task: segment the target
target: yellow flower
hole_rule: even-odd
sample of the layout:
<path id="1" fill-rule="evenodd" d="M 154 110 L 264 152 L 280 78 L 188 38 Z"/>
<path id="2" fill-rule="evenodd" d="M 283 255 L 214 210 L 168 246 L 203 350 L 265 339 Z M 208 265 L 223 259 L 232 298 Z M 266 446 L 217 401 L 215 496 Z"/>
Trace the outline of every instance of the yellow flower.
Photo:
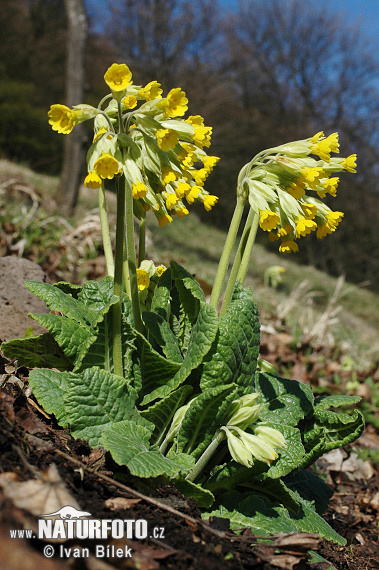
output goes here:
<path id="1" fill-rule="evenodd" d="M 175 181 L 177 176 L 174 170 L 169 166 L 164 166 L 162 170 L 162 184 L 165 186 L 170 183 Z"/>
<path id="2" fill-rule="evenodd" d="M 146 185 L 141 182 L 140 183 L 137 179 L 137 183 L 132 185 L 132 194 L 134 199 L 138 199 L 143 198 L 145 197 L 148 191 Z"/>
<path id="3" fill-rule="evenodd" d="M 107 130 L 105 127 L 101 127 L 95 134 L 93 139 L 93 143 L 94 142 L 103 134 L 107 132 Z M 109 140 L 111 140 L 112 139 L 112 135 L 110 134 L 108 134 L 106 138 Z"/>
<path id="4" fill-rule="evenodd" d="M 159 148 L 166 152 L 171 149 L 175 148 L 179 141 L 178 135 L 176 131 L 169 129 L 158 129 L 156 132 L 156 136 Z"/>
<path id="5" fill-rule="evenodd" d="M 89 188 L 95 189 L 99 188 L 102 184 L 102 180 L 95 171 L 91 171 L 93 172 L 89 172 L 84 181 L 84 185 Z"/>
<path id="6" fill-rule="evenodd" d="M 338 133 L 333 133 L 326 138 L 321 140 L 320 140 L 315 144 L 311 146 L 311 153 L 316 155 L 326 162 L 329 162 L 331 152 L 337 153 L 339 152 Z"/>
<path id="7" fill-rule="evenodd" d="M 327 216 L 327 224 L 335 230 L 335 229 L 338 225 L 344 216 L 344 213 L 339 211 L 331 211 Z"/>
<path id="8" fill-rule="evenodd" d="M 188 183 L 180 181 L 179 181 L 177 186 L 175 189 L 176 195 L 180 198 L 182 198 L 190 191 L 191 187 Z"/>
<path id="9" fill-rule="evenodd" d="M 312 189 L 314 189 L 317 185 L 319 182 L 320 178 L 324 178 L 325 177 L 325 173 L 322 168 L 318 167 L 313 167 L 309 168 L 305 168 L 301 170 L 301 174 L 304 180 L 306 186 Z"/>
<path id="10" fill-rule="evenodd" d="M 357 164 L 356 165 L 357 155 L 353 154 L 342 160 L 342 165 L 345 170 L 352 173 L 356 173 L 357 172 L 356 168 Z"/>
<path id="11" fill-rule="evenodd" d="M 181 218 L 189 214 L 189 212 L 187 208 L 183 205 L 179 207 L 177 207 L 175 208 L 176 214 L 177 214 L 179 218 Z"/>
<path id="12" fill-rule="evenodd" d="M 305 192 L 303 184 L 303 181 L 301 177 L 299 177 L 288 187 L 286 189 L 287 192 L 296 199 L 299 200 L 304 196 Z"/>
<path id="13" fill-rule="evenodd" d="M 162 215 L 158 215 L 158 223 L 160 227 L 164 226 L 172 222 L 173 218 L 168 214 L 160 214 Z"/>
<path id="14" fill-rule="evenodd" d="M 287 240 L 283 240 L 280 246 L 279 247 L 279 252 L 284 253 L 298 252 L 299 249 L 297 244 L 294 240 L 288 239 Z"/>
<path id="15" fill-rule="evenodd" d="M 199 115 L 193 116 L 191 115 L 184 121 L 194 126 L 204 126 L 204 119 L 203 117 Z"/>
<path id="16" fill-rule="evenodd" d="M 334 197 L 336 196 L 337 187 L 339 182 L 339 177 L 333 177 L 326 180 L 322 183 L 324 188 L 324 191 L 328 193 Z M 318 191 L 317 193 L 320 195 Z"/>
<path id="17" fill-rule="evenodd" d="M 132 74 L 126 64 L 118 64 L 114 63 L 109 67 L 104 76 L 104 80 L 113 92 L 120 92 L 125 90 L 132 82 Z"/>
<path id="18" fill-rule="evenodd" d="M 180 88 L 171 89 L 163 103 L 164 109 L 164 114 L 165 118 L 183 116 L 188 108 L 188 100 L 184 91 Z"/>
<path id="19" fill-rule="evenodd" d="M 310 139 L 311 142 L 316 143 L 322 138 L 324 137 L 324 133 L 325 132 L 321 131 L 317 133 Z"/>
<path id="20" fill-rule="evenodd" d="M 191 189 L 186 196 L 186 201 L 187 199 L 188 204 L 193 204 L 194 201 L 198 198 L 201 191 L 201 188 L 197 186 L 192 186 Z"/>
<path id="21" fill-rule="evenodd" d="M 293 227 L 290 225 L 292 224 L 288 224 L 283 227 L 280 228 L 278 232 L 281 237 L 284 237 L 290 235 L 293 231 Z"/>
<path id="22" fill-rule="evenodd" d="M 269 241 L 273 242 L 274 241 L 278 241 L 276 240 L 280 239 L 277 233 L 270 231 L 269 234 Z"/>
<path id="23" fill-rule="evenodd" d="M 138 288 L 141 292 L 142 291 L 148 288 L 150 283 L 150 279 L 148 273 L 143 269 L 137 269 L 137 276 Z"/>
<path id="24" fill-rule="evenodd" d="M 260 217 L 259 224 L 261 228 L 265 231 L 270 231 L 276 228 L 280 221 L 280 218 L 278 214 L 269 210 L 264 210 L 260 212 Z"/>
<path id="25" fill-rule="evenodd" d="M 136 107 L 137 105 L 137 100 L 135 96 L 126 96 L 122 101 L 122 102 L 127 109 L 132 109 Z"/>
<path id="26" fill-rule="evenodd" d="M 112 179 L 119 171 L 119 166 L 118 162 L 111 154 L 107 153 L 103 153 L 100 157 L 95 163 L 94 167 L 96 172 L 101 178 L 106 179 L 104 178 Z"/>
<path id="27" fill-rule="evenodd" d="M 161 84 L 154 80 L 150 82 L 144 87 L 139 90 L 138 95 L 143 99 L 147 101 L 148 101 L 160 98 L 162 93 Z"/>
<path id="28" fill-rule="evenodd" d="M 208 211 L 210 211 L 213 206 L 217 203 L 218 199 L 218 197 L 214 195 L 205 195 L 203 205 L 204 203 L 204 208 Z"/>
<path id="29" fill-rule="evenodd" d="M 310 220 L 314 219 L 317 213 L 317 209 L 316 205 L 312 204 L 302 204 L 301 206 L 304 213 L 305 218 Z"/>
<path id="30" fill-rule="evenodd" d="M 327 223 L 325 223 L 318 226 L 316 234 L 317 239 L 321 239 L 327 235 L 328 234 L 332 233 L 333 230 L 331 228 Z"/>
<path id="31" fill-rule="evenodd" d="M 58 104 L 51 105 L 48 113 L 49 119 L 49 123 L 54 131 L 56 131 L 61 134 L 69 134 L 77 123 L 79 122 L 80 111 L 71 109 L 64 105 Z"/>
<path id="32" fill-rule="evenodd" d="M 166 206 L 168 210 L 172 210 L 179 200 L 179 199 L 175 193 L 168 193 L 166 199 Z"/>
<path id="33" fill-rule="evenodd" d="M 156 268 L 156 273 L 159 277 L 166 271 L 166 267 L 163 265 L 161 265 Z"/>
<path id="34" fill-rule="evenodd" d="M 210 173 L 213 169 L 216 164 L 220 159 L 219 157 L 215 156 L 205 156 L 202 161 L 205 169 Z"/>
<path id="35" fill-rule="evenodd" d="M 296 225 L 296 237 L 298 238 L 301 236 L 305 236 L 310 233 L 317 228 L 317 223 L 312 220 L 304 218 L 306 217 L 302 217 L 297 220 Z"/>
<path id="36" fill-rule="evenodd" d="M 200 126 L 195 128 L 195 132 L 193 136 L 193 141 L 199 148 L 208 147 L 210 146 L 211 142 L 210 143 L 212 132 L 212 127 L 204 126 Z"/>
<path id="37" fill-rule="evenodd" d="M 202 168 L 202 169 L 191 171 L 191 173 L 196 184 L 197 185 L 202 186 L 204 183 L 209 173 L 208 172 L 205 168 Z"/>

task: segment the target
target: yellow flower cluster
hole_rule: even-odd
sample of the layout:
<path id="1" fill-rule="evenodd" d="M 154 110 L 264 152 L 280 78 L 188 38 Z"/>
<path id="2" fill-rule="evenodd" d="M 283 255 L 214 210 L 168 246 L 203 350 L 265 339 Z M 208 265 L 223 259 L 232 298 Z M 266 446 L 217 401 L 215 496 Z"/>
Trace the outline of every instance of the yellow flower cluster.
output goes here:
<path id="1" fill-rule="evenodd" d="M 317 238 L 321 238 L 335 231 L 344 214 L 338 211 L 332 211 L 322 200 L 328 195 L 335 197 L 340 177 L 330 175 L 341 171 L 356 172 L 356 154 L 343 158 L 332 157 L 331 154 L 339 152 L 338 132 L 325 137 L 322 131 L 310 138 L 279 146 L 260 153 L 245 169 L 241 184 L 247 191 L 251 207 L 259 217 L 259 225 L 263 230 L 269 232 L 270 241 L 280 240 L 279 251 L 283 253 L 298 252 L 297 240 L 315 231 Z M 317 156 L 319 160 L 315 159 L 311 155 Z"/>
<path id="2" fill-rule="evenodd" d="M 153 81 L 142 87 L 132 84 L 132 74 L 126 64 L 113 64 L 105 73 L 104 78 L 112 93 L 102 101 L 110 99 L 105 109 L 81 105 L 71 109 L 63 105 L 53 105 L 49 112 L 49 121 L 53 129 L 61 133 L 69 133 L 77 123 L 95 116 L 94 126 L 95 134 L 88 156 L 88 174 L 83 183 L 89 188 L 99 188 L 105 179 L 111 179 L 120 174 L 125 175 L 136 203 L 135 214 L 140 215 L 151 208 L 161 226 L 171 223 L 174 214 L 181 218 L 189 213 L 187 206 L 200 201 L 208 212 L 218 201 L 217 196 L 211 195 L 204 189 L 204 183 L 218 161 L 218 157 L 208 155 L 204 149 L 210 147 L 212 128 L 204 124 L 204 120 L 199 114 L 182 119 L 188 108 L 186 93 L 180 88 L 171 89 L 165 98 L 160 83 Z"/>

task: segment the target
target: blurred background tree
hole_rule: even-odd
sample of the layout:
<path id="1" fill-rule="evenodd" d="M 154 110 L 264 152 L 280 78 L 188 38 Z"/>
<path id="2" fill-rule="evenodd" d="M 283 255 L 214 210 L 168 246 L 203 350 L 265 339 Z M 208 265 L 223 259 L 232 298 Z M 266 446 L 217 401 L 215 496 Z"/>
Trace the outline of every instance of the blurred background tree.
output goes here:
<path id="1" fill-rule="evenodd" d="M 305 239 L 296 258 L 299 262 L 312 264 L 332 274 L 344 274 L 353 282 L 370 281 L 372 288 L 379 289 L 378 234 L 379 223 L 377 170 L 379 149 L 378 76 L 379 67 L 375 46 L 368 42 L 363 31 L 358 25 L 353 27 L 325 5 L 299 0 L 243 0 L 231 11 L 227 11 L 215 0 L 103 0 L 85 0 L 90 25 L 86 51 L 86 67 L 85 102 L 95 105 L 104 93 L 103 71 L 114 61 L 125 62 L 131 67 L 135 83 L 145 84 L 155 78 L 162 83 L 165 91 L 180 85 L 189 96 L 191 113 L 204 115 L 207 124 L 213 125 L 212 152 L 222 159 L 207 182 L 207 190 L 221 197 L 219 204 L 205 220 L 222 228 L 228 226 L 235 199 L 235 181 L 239 170 L 254 154 L 267 147 L 310 136 L 319 130 L 340 132 L 342 155 L 358 152 L 358 175 L 341 180 L 338 198 L 331 198 L 330 206 L 346 214 L 337 234 L 320 241 L 312 235 Z M 0 0 L 0 24 L 2 31 L 0 50 L 0 151 L 2 156 L 29 164 L 33 169 L 59 174 L 62 163 L 62 138 L 52 133 L 45 117 L 50 103 L 65 102 L 65 74 L 67 21 L 64 0 Z"/>

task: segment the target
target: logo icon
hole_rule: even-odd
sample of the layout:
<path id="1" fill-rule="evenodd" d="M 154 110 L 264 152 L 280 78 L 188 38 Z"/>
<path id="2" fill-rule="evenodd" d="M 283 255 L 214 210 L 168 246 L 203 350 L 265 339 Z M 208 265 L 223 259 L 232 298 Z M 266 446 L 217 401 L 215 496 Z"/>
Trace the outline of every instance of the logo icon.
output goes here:
<path id="1" fill-rule="evenodd" d="M 80 519 L 78 518 L 93 516 L 89 512 L 77 510 L 76 508 L 69 505 L 63 507 L 57 511 L 49 514 L 39 515 L 42 517 L 51 517 L 59 515 L 62 520 L 73 519 Z"/>

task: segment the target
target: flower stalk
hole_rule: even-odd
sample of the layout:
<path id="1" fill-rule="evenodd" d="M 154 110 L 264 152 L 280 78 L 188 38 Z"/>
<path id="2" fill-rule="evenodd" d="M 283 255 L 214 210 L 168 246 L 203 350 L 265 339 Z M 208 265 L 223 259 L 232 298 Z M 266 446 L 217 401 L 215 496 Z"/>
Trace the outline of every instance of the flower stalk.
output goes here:
<path id="1" fill-rule="evenodd" d="M 121 322 L 122 316 L 122 307 L 121 309 L 123 286 L 123 260 L 125 217 L 125 186 L 121 178 L 117 182 L 117 211 L 116 232 L 115 255 L 114 286 L 114 294 L 117 298 L 117 302 L 112 306 L 113 324 L 113 350 L 114 372 L 116 375 L 123 376 L 122 341 L 122 326 Z"/>
<path id="2" fill-rule="evenodd" d="M 213 307 L 217 309 L 218 307 L 221 292 L 228 266 L 233 247 L 237 234 L 246 201 L 246 199 L 242 196 L 238 196 L 236 205 L 225 243 L 218 267 L 211 295 L 210 304 Z"/>
<path id="3" fill-rule="evenodd" d="M 247 257 L 249 258 L 253 244 L 251 244 L 252 237 L 254 242 L 257 230 L 258 222 L 257 216 L 252 209 L 250 209 L 240 241 L 230 274 L 221 309 L 220 314 L 222 316 L 224 315 L 229 305 L 237 279 L 243 284 L 243 281 L 238 277 L 243 259 L 246 261 L 245 254 L 247 248 L 250 248 L 250 252 Z"/>
<path id="4" fill-rule="evenodd" d="M 112 249 L 107 211 L 105 193 L 104 184 L 101 184 L 98 189 L 100 218 L 102 234 L 103 245 L 106 262 L 107 270 L 107 274 L 114 277 L 114 261 Z"/>
<path id="5" fill-rule="evenodd" d="M 226 434 L 220 430 L 215 438 L 209 445 L 205 450 L 196 463 L 192 471 L 186 476 L 186 480 L 193 482 L 200 474 L 206 465 L 212 457 L 216 451 L 220 443 L 226 438 Z"/>

